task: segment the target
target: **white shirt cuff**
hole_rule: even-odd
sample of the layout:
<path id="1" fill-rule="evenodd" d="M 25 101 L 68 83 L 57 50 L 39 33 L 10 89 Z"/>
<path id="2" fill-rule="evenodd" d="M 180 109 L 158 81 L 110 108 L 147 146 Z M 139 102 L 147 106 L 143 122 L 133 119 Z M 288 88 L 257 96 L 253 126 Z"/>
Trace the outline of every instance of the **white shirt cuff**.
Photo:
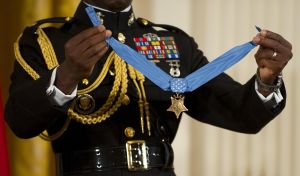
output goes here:
<path id="1" fill-rule="evenodd" d="M 54 84 L 56 77 L 57 67 L 53 70 L 50 81 L 50 85 L 46 91 L 46 93 L 50 98 L 51 101 L 53 105 L 63 106 L 65 104 L 69 101 L 75 98 L 77 93 L 77 85 L 73 92 L 69 95 L 64 94 L 62 91 L 57 88 Z"/>
<path id="2" fill-rule="evenodd" d="M 280 89 L 277 89 L 277 90 L 266 97 L 261 94 L 258 90 L 258 86 L 256 80 L 255 82 L 255 89 L 258 95 L 263 102 L 266 103 L 270 101 L 274 98 L 276 103 L 276 105 L 275 106 L 279 104 L 283 99 L 283 97 L 280 91 Z"/>

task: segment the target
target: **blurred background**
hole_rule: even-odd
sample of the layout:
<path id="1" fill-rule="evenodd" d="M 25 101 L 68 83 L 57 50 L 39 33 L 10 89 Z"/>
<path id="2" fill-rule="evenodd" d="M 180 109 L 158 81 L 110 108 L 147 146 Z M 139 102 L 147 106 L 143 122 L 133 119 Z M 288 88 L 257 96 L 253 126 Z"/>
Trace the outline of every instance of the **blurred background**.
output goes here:
<path id="1" fill-rule="evenodd" d="M 300 96 L 300 72 L 298 68 L 300 64 L 299 58 L 300 54 L 300 0 L 294 0 L 177 0 L 134 0 L 135 16 L 146 18 L 157 23 L 169 24 L 179 27 L 195 38 L 200 48 L 210 60 L 215 58 L 233 46 L 249 41 L 256 34 L 255 25 L 279 33 L 292 43 L 294 56 L 283 73 L 288 94 L 287 105 L 284 111 L 258 134 L 254 135 L 239 134 L 197 122 L 188 116 L 183 116 L 182 122 L 173 145 L 175 152 L 175 167 L 178 176 L 300 176 L 300 170 L 300 108 L 299 104 Z M 8 1 L 0 0 L 0 74 L 3 102 L 8 98 L 9 76 L 11 74 L 14 60 L 13 49 L 13 43 L 24 27 L 33 24 L 37 19 L 59 16 L 72 16 L 80 0 L 20 0 Z M 50 145 L 38 138 L 27 140 L 18 139 L 7 129 L 7 140 L 9 155 L 11 176 L 54 176 L 53 156 Z M 242 61 L 226 72 L 243 84 L 256 72 L 256 65 L 253 51 Z"/>

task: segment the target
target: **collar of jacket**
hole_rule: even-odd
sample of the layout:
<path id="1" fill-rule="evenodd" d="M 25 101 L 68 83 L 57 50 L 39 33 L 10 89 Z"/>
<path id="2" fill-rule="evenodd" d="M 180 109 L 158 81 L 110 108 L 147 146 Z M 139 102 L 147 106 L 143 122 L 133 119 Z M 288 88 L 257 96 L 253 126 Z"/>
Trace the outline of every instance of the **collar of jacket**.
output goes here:
<path id="1" fill-rule="evenodd" d="M 101 14 L 101 18 L 103 21 L 103 25 L 108 29 L 115 31 L 130 29 L 132 27 L 136 25 L 136 21 L 132 8 L 126 12 L 119 12 L 113 13 L 106 11 L 101 10 L 99 9 L 95 9 L 96 13 L 100 12 Z M 76 22 L 79 25 L 87 26 L 92 27 L 92 24 L 89 19 L 86 13 L 85 8 L 88 6 L 83 2 L 81 2 L 78 7 L 75 13 L 74 17 Z"/>
<path id="2" fill-rule="evenodd" d="M 83 3 L 92 7 L 95 9 L 97 9 L 101 11 L 111 12 L 112 13 L 117 13 L 115 12 L 105 9 L 92 5 L 84 1 L 82 1 Z M 122 12 L 127 12 L 131 9 L 131 5 L 128 6 L 128 7 L 121 11 Z"/>

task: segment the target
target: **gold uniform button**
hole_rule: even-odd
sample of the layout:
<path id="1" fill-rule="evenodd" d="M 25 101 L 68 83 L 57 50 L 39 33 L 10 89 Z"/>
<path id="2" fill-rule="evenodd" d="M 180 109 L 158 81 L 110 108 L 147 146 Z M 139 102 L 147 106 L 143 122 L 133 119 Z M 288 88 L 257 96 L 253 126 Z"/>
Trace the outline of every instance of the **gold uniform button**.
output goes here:
<path id="1" fill-rule="evenodd" d="M 141 21 L 146 27 L 149 23 L 148 20 L 144 19 L 141 19 Z"/>
<path id="2" fill-rule="evenodd" d="M 134 22 L 134 16 L 133 12 L 130 16 L 129 20 L 128 21 L 128 26 L 131 26 Z"/>
<path id="3" fill-rule="evenodd" d="M 73 18 L 71 17 L 66 17 L 65 20 L 66 21 L 68 22 L 69 21 Z"/>
<path id="4" fill-rule="evenodd" d="M 131 138 L 133 138 L 135 135 L 135 130 L 131 127 L 127 127 L 124 131 L 126 137 Z"/>
<path id="5" fill-rule="evenodd" d="M 119 33 L 118 35 L 118 39 L 121 43 L 125 43 L 126 39 L 126 38 L 123 33 Z"/>
<path id="6" fill-rule="evenodd" d="M 88 85 L 89 84 L 89 80 L 87 79 L 83 79 L 82 82 L 83 85 Z"/>

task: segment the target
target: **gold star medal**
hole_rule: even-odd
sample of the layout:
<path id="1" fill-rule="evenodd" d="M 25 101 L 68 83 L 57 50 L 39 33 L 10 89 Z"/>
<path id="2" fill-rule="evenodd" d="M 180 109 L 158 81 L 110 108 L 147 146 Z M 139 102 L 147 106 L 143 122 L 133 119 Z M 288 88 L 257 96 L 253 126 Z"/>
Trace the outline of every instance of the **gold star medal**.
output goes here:
<path id="1" fill-rule="evenodd" d="M 185 107 L 184 102 L 184 96 L 178 94 L 171 96 L 171 106 L 166 110 L 169 111 L 174 112 L 177 118 L 179 118 L 180 114 L 185 111 L 187 111 L 189 110 Z"/>

